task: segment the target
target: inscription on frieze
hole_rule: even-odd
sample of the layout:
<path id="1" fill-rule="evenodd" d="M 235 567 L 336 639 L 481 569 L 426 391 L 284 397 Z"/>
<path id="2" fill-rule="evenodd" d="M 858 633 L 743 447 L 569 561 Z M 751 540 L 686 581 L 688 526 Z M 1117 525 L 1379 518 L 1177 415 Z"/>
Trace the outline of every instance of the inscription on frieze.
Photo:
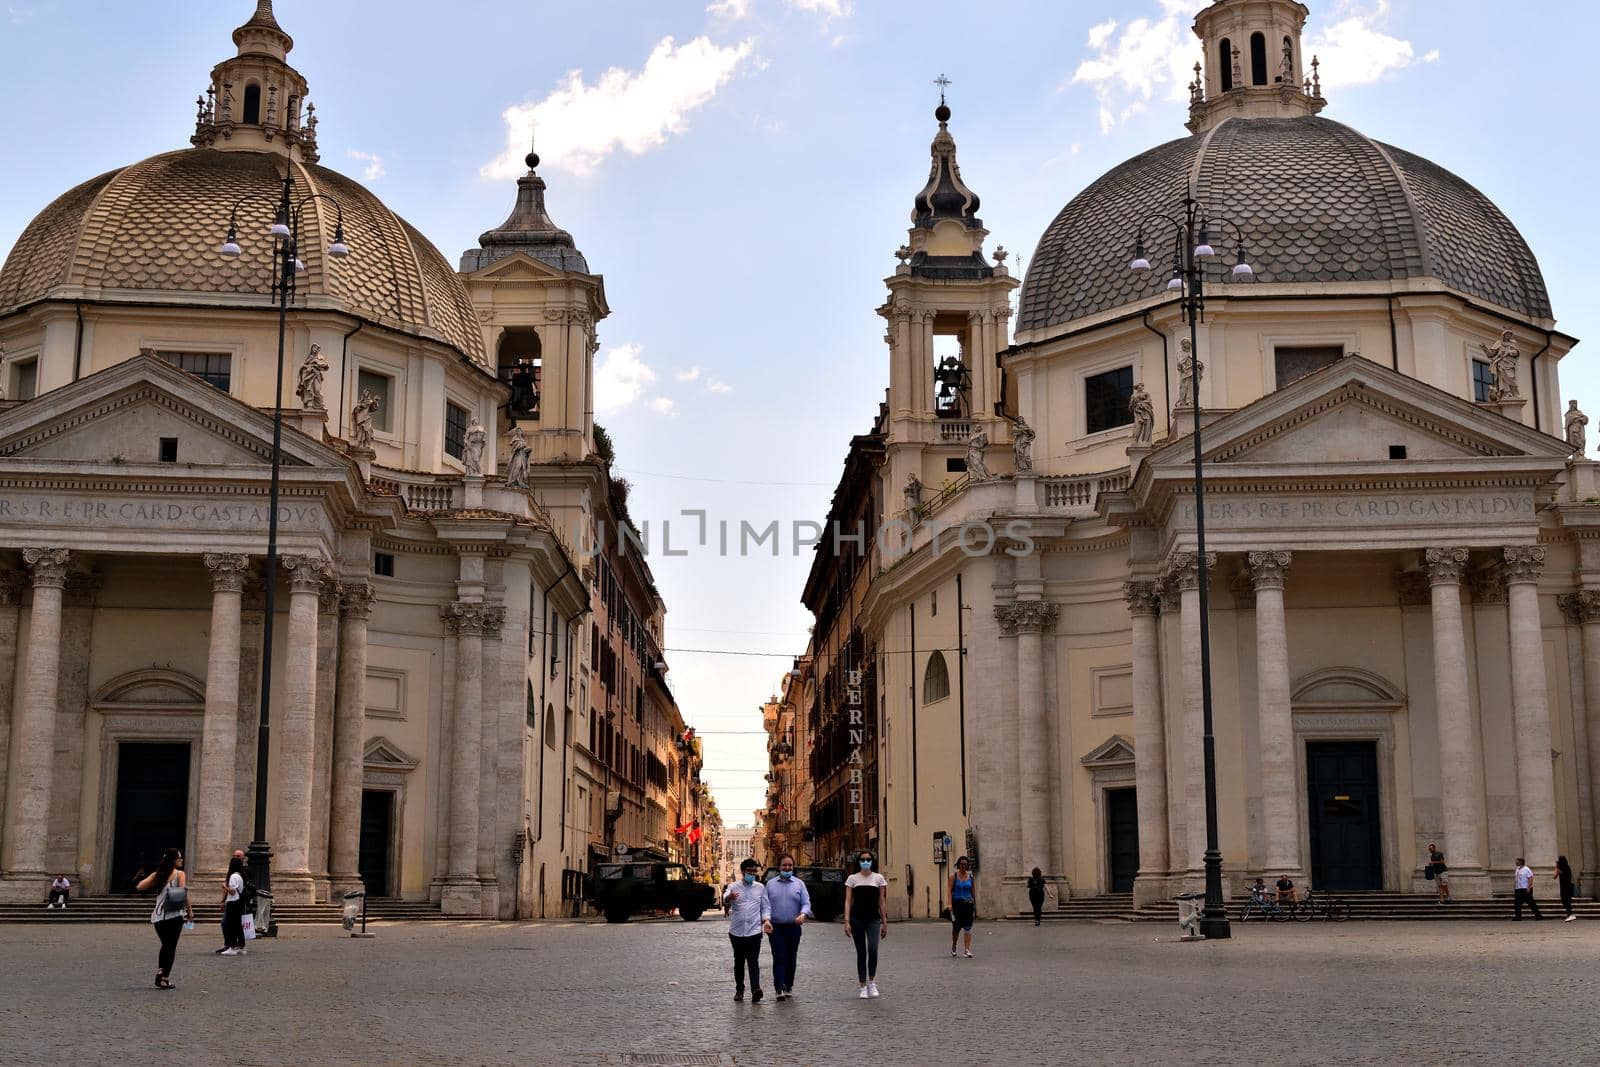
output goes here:
<path id="1" fill-rule="evenodd" d="M 19 494 L 0 491 L 0 522 L 41 526 L 94 526 L 118 529 L 207 530 L 253 530 L 266 528 L 269 511 L 266 501 L 239 501 L 211 498 L 181 498 L 150 496 L 104 496 L 93 494 Z M 279 504 L 279 525 L 292 529 L 310 531 L 326 529 L 327 525 L 322 509 L 315 505 Z"/>
<path id="2" fill-rule="evenodd" d="M 1206 523 L 1237 527 L 1406 525 L 1420 523 L 1534 520 L 1537 511 L 1531 494 L 1492 493 L 1451 495 L 1297 496 L 1214 498 L 1206 500 Z M 1176 511 L 1181 523 L 1193 523 L 1194 502 L 1185 500 Z"/>

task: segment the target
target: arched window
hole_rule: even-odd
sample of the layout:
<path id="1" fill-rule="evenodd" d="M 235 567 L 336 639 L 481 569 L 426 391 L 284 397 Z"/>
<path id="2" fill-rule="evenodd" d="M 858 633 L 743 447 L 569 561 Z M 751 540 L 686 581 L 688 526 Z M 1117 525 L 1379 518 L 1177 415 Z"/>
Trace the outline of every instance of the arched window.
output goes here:
<path id="1" fill-rule="evenodd" d="M 555 719 L 553 705 L 547 705 L 544 721 L 544 742 L 547 748 L 555 750 L 557 746 L 555 735 Z"/>
<path id="2" fill-rule="evenodd" d="M 243 118 L 244 124 L 259 124 L 261 111 L 261 86 L 256 83 L 251 83 L 246 86 L 244 95 Z"/>
<path id="3" fill-rule="evenodd" d="M 928 704 L 947 698 L 950 694 L 950 681 L 946 662 L 941 652 L 936 650 L 931 655 L 925 671 L 923 686 L 923 703 Z"/>
<path id="4" fill-rule="evenodd" d="M 497 363 L 500 380 L 511 388 L 510 413 L 513 418 L 534 419 L 538 417 L 542 372 L 541 341 L 535 329 L 526 327 L 509 328 L 502 334 L 497 350 Z"/>
<path id="5" fill-rule="evenodd" d="M 1234 87 L 1233 78 L 1233 49 L 1230 38 L 1223 38 L 1219 44 L 1219 65 L 1221 86 L 1224 92 L 1230 91 Z"/>
<path id="6" fill-rule="evenodd" d="M 1268 84 L 1269 80 L 1267 66 L 1266 46 L 1264 34 L 1260 32 L 1252 33 L 1250 41 L 1251 75 L 1253 85 L 1264 86 Z"/>

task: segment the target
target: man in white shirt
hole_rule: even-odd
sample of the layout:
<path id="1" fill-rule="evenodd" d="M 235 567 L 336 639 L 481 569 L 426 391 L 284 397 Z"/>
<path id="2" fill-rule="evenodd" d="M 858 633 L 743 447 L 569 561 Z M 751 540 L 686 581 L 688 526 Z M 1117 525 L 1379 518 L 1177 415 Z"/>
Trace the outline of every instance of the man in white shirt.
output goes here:
<path id="1" fill-rule="evenodd" d="M 1535 920 L 1542 920 L 1542 915 L 1532 892 L 1533 871 L 1526 865 L 1524 858 L 1518 857 L 1514 875 L 1515 883 L 1514 921 L 1521 921 L 1524 902 L 1531 909 Z"/>
<path id="2" fill-rule="evenodd" d="M 765 887 L 757 878 L 759 864 L 752 858 L 747 858 L 740 864 L 741 879 L 724 891 L 724 898 L 729 906 L 729 935 L 734 953 L 736 989 L 735 1000 L 743 1001 L 745 986 L 745 973 L 748 968 L 752 1003 L 760 1002 L 764 995 L 760 982 L 759 957 L 763 933 L 772 933 L 770 904 Z"/>

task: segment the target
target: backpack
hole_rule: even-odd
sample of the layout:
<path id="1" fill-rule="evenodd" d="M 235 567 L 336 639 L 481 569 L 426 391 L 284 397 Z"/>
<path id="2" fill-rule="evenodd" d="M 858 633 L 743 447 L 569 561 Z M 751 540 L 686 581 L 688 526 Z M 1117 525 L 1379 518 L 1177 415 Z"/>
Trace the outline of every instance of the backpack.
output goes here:
<path id="1" fill-rule="evenodd" d="M 239 900 L 243 909 L 247 911 L 254 911 L 257 895 L 257 887 L 247 874 L 242 873 L 243 885 Z"/>

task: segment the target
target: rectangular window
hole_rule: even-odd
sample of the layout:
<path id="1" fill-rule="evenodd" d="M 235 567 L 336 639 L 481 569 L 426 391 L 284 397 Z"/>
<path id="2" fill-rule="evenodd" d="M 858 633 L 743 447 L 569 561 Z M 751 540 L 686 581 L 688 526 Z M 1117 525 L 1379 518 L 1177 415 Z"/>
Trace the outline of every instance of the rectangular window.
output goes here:
<path id="1" fill-rule="evenodd" d="M 394 577 L 395 573 L 395 558 L 392 553 L 382 552 L 375 552 L 373 556 L 373 572 L 375 576 Z"/>
<path id="2" fill-rule="evenodd" d="M 1275 371 L 1277 387 L 1281 388 L 1298 379 L 1332 364 L 1344 357 L 1344 351 L 1342 345 L 1322 345 L 1318 346 L 1277 346 L 1274 352 Z"/>
<path id="3" fill-rule="evenodd" d="M 458 405 L 447 402 L 445 414 L 445 437 L 444 442 L 445 452 L 450 456 L 459 460 L 464 455 L 464 436 L 468 421 L 468 411 Z"/>
<path id="4" fill-rule="evenodd" d="M 1087 377 L 1084 383 L 1085 393 L 1086 433 L 1093 434 L 1133 423 L 1133 416 L 1128 407 L 1133 389 L 1133 367 L 1127 366 Z"/>
<path id="5" fill-rule="evenodd" d="M 1489 400 L 1494 383 L 1494 376 L 1487 361 L 1473 359 L 1472 366 L 1473 399 L 1477 402 L 1485 402 Z"/>
<path id="6" fill-rule="evenodd" d="M 161 437 L 159 443 L 158 460 L 164 463 L 176 463 L 178 456 L 178 439 L 174 437 Z"/>
<path id="7" fill-rule="evenodd" d="M 357 392 L 358 398 L 362 393 L 370 392 L 377 397 L 380 403 L 373 415 L 373 425 L 376 430 L 389 433 L 392 425 L 393 395 L 393 378 L 388 375 L 362 369 L 358 371 Z"/>
<path id="8" fill-rule="evenodd" d="M 15 363 L 15 383 L 11 396 L 18 401 L 26 401 L 34 399 L 37 395 L 38 373 L 38 363 L 37 358 Z"/>
<path id="9" fill-rule="evenodd" d="M 230 391 L 231 382 L 231 355 L 224 353 L 158 351 L 157 355 L 179 369 L 198 377 L 224 392 Z"/>

